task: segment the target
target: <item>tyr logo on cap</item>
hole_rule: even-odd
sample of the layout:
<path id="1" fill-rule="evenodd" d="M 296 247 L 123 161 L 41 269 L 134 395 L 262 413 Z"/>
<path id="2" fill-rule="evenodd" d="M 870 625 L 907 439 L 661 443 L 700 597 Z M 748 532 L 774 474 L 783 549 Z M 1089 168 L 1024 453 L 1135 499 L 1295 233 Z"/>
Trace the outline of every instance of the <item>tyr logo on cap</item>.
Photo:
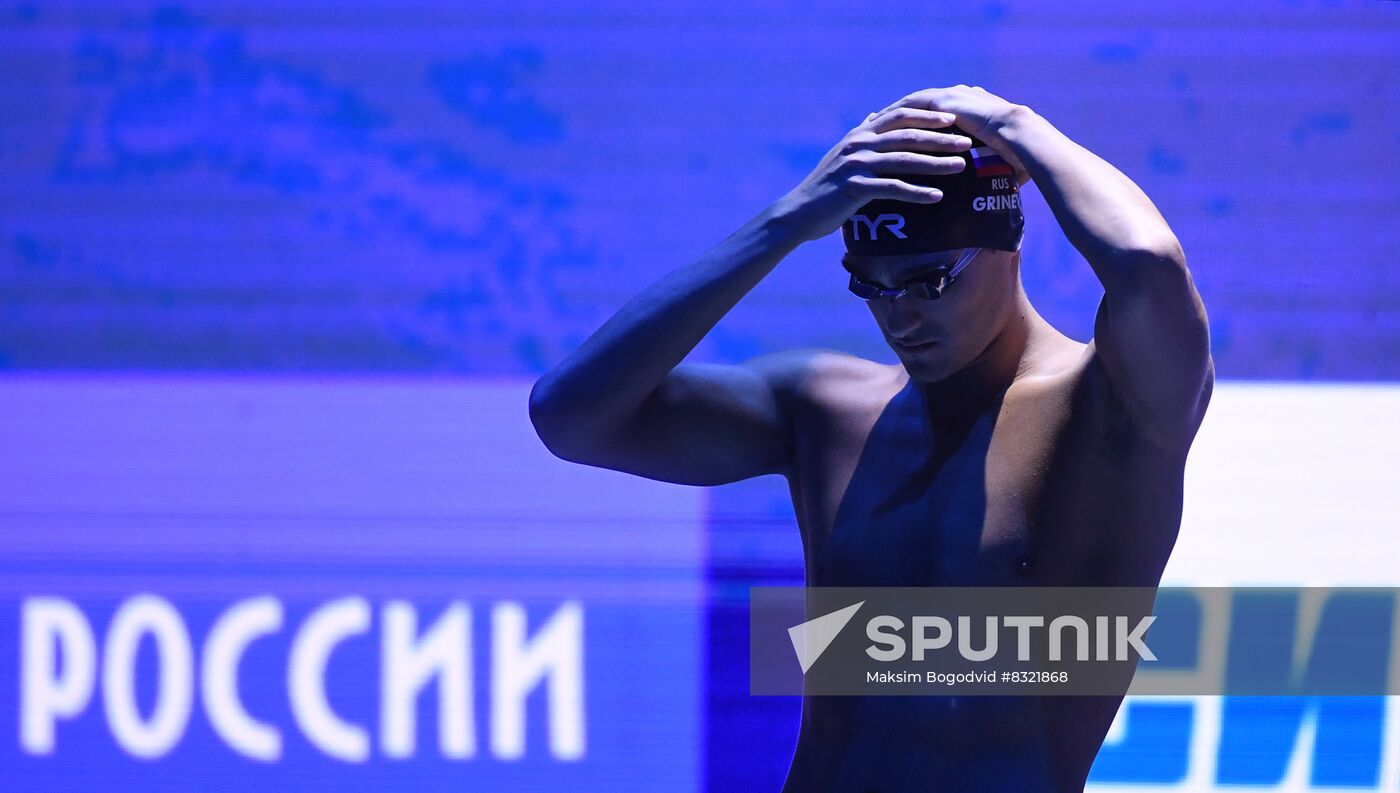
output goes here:
<path id="1" fill-rule="evenodd" d="M 902 214 L 890 213 L 878 214 L 873 220 L 869 216 L 862 214 L 854 214 L 851 219 L 854 240 L 860 240 L 862 223 L 869 232 L 868 239 L 875 240 L 879 238 L 878 233 L 880 227 L 888 224 L 889 230 L 896 237 L 906 240 L 907 236 L 902 230 L 905 223 L 905 218 Z"/>

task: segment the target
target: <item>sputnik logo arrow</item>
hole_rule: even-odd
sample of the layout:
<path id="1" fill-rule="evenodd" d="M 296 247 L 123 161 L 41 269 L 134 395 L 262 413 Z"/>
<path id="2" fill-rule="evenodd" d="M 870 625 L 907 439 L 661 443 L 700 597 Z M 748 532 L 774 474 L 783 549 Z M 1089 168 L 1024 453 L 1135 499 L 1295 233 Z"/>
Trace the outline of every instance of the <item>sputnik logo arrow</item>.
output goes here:
<path id="1" fill-rule="evenodd" d="M 852 605 L 788 628 L 788 632 L 801 667 L 803 674 L 807 672 L 865 602 L 861 601 Z"/>

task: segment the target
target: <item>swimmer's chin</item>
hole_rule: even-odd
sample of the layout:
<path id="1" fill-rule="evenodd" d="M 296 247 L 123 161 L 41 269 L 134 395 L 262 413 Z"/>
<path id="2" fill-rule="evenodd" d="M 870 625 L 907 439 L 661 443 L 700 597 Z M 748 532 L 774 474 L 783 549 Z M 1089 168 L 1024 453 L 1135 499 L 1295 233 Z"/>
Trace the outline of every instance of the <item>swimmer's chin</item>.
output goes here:
<path id="1" fill-rule="evenodd" d="M 942 380 L 953 374 L 953 369 L 949 347 L 938 341 L 933 341 L 925 344 L 909 347 L 891 341 L 891 346 L 911 378 L 917 381 L 930 383 Z"/>

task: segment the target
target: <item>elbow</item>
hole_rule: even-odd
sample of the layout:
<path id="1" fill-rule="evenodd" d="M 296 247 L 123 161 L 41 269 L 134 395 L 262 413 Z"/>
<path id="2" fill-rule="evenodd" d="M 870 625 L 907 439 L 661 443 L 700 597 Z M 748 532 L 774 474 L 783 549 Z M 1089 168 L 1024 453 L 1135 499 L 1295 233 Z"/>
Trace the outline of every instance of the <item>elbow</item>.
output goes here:
<path id="1" fill-rule="evenodd" d="M 551 373 L 547 373 L 533 384 L 529 397 L 529 417 L 536 434 L 548 451 L 556 457 L 569 462 L 587 463 L 589 442 L 583 430 L 590 425 L 588 418 L 579 411 L 576 400 L 562 393 L 555 383 Z"/>
<path id="2" fill-rule="evenodd" d="M 1165 234 L 1132 246 L 1130 256 L 1141 266 L 1161 270 L 1186 272 L 1186 259 L 1184 250 L 1178 238 L 1168 230 Z"/>
<path id="3" fill-rule="evenodd" d="M 1126 250 L 1114 258 L 1113 265 L 1103 269 L 1105 288 L 1111 291 L 1133 291 L 1144 289 L 1152 291 L 1185 287 L 1191 288 L 1192 281 L 1181 244 L 1173 237 L 1164 240 L 1145 243 Z"/>
<path id="4" fill-rule="evenodd" d="M 530 392 L 528 407 L 530 420 L 537 436 L 550 452 L 561 459 L 569 460 L 566 432 L 568 424 L 564 417 L 560 399 L 552 383 L 550 374 L 546 374 L 536 381 Z"/>

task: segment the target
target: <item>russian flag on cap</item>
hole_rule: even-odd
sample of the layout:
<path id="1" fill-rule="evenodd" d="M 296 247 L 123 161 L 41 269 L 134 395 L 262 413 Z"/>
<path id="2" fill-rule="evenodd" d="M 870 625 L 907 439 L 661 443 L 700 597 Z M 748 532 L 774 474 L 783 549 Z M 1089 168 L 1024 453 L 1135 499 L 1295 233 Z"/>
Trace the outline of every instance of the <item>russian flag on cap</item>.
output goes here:
<path id="1" fill-rule="evenodd" d="M 983 177 L 1010 175 L 1014 173 L 1012 166 L 1003 159 L 990 147 L 983 146 L 972 149 L 970 153 L 976 176 Z"/>

